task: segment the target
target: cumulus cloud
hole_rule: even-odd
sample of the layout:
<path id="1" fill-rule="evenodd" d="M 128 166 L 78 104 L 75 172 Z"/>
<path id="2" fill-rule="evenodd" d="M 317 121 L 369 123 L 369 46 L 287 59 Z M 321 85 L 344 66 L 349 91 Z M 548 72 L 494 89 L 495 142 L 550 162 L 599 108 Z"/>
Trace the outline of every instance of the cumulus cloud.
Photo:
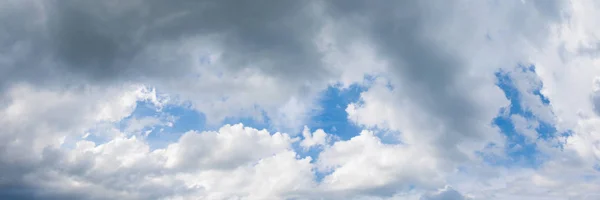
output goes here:
<path id="1" fill-rule="evenodd" d="M 319 129 L 311 133 L 309 128 L 305 125 L 302 135 L 304 137 L 300 144 L 304 149 L 308 149 L 312 147 L 316 147 L 325 145 L 326 144 L 330 141 L 332 136 L 327 134 L 321 129 Z"/>
<path id="2" fill-rule="evenodd" d="M 203 133 L 189 132 L 180 137 L 177 143 L 169 145 L 165 151 L 167 161 L 166 165 L 170 168 L 209 169 L 226 169 L 240 165 L 244 163 L 275 154 L 290 148 L 291 143 L 294 141 L 289 135 L 278 133 L 271 134 L 265 130 L 260 131 L 252 128 L 247 128 L 240 124 L 232 126 L 226 125 L 217 132 L 207 132 Z M 192 160 L 187 158 L 202 158 Z"/>
<path id="3" fill-rule="evenodd" d="M 77 141 L 73 148 L 60 148 L 47 146 L 42 153 L 30 153 L 38 156 L 38 160 L 21 158 L 23 163 L 15 163 L 15 158 L 19 158 L 14 150 L 3 151 L 4 154 L 11 153 L 14 155 L 3 155 L 2 169 L 6 172 L 12 169 L 11 176 L 3 175 L 0 196 L 15 198 L 56 198 L 103 199 L 118 198 L 122 199 L 197 198 L 218 199 L 240 197 L 252 199 L 281 198 L 303 192 L 314 185 L 310 157 L 299 158 L 290 146 L 293 141 L 287 134 L 276 133 L 272 135 L 264 130 L 261 131 L 240 125 L 225 125 L 218 132 L 186 133 L 176 142 L 163 149 L 151 150 L 148 144 L 142 139 L 121 133 L 106 143 L 100 144 L 86 140 Z M 21 152 L 32 151 L 35 147 L 11 143 L 6 147 L 15 148 L 19 147 Z M 17 164 L 22 164 L 29 168 L 15 168 Z"/>
<path id="4" fill-rule="evenodd" d="M 340 141 L 327 148 L 319 155 L 318 168 L 323 171 L 332 171 L 329 175 L 325 176 L 321 184 L 324 190 L 336 193 L 341 196 L 363 194 L 390 196 L 400 191 L 410 188 L 411 183 L 425 187 L 434 187 L 440 184 L 440 172 L 444 170 L 436 158 L 416 147 L 397 145 L 384 144 L 371 131 L 363 131 L 359 135 L 347 141 Z"/>
<path id="5" fill-rule="evenodd" d="M 2 182 L 3 194 L 8 192 L 9 196 L 15 192 L 21 195 L 28 195 L 36 193 L 35 186 L 31 183 L 37 183 L 36 177 L 30 174 L 49 168 L 56 170 L 63 170 L 67 172 L 82 173 L 76 169 L 82 167 L 87 163 L 79 163 L 83 166 L 66 167 L 56 166 L 61 163 L 62 148 L 74 145 L 85 132 L 95 126 L 119 121 L 130 114 L 135 107 L 136 101 L 146 99 L 148 90 L 139 86 L 128 86 L 116 88 L 101 88 L 93 87 L 76 90 L 67 90 L 57 91 L 32 87 L 31 85 L 24 84 L 10 89 L 4 96 L 8 104 L 2 107 L 0 123 L 4 127 L 1 135 L 2 139 L 0 146 L 2 150 L 0 156 L 0 167 L 3 171 Z M 115 132 L 103 131 L 100 135 L 107 137 L 113 137 Z M 134 146 L 125 145 L 126 150 L 135 149 Z M 46 180 L 53 181 L 53 175 L 49 174 Z M 57 186 L 68 187 L 68 185 L 57 184 Z M 41 187 L 40 192 L 49 188 Z M 51 193 L 51 189 L 46 191 Z"/>

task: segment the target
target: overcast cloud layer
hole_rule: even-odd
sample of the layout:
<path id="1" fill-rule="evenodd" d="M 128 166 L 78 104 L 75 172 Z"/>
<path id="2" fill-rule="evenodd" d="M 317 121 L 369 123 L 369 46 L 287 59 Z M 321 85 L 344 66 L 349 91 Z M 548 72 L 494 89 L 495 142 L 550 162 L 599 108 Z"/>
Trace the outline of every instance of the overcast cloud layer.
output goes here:
<path id="1" fill-rule="evenodd" d="M 150 0 L 5 0 L 0 3 L 0 184 L 0 199 L 413 199 L 417 200 L 540 199 L 600 199 L 600 39 L 599 2 L 591 0 L 431 0 L 427 1 L 347 0 L 268 1 Z M 328 107 L 339 107 L 344 113 L 344 123 L 359 128 L 358 132 L 342 132 L 311 127 L 316 116 L 328 112 Z M 354 87 L 361 88 L 354 99 L 342 105 L 327 105 L 320 103 L 329 90 L 345 91 Z M 177 109 L 201 116 L 206 126 L 196 126 L 190 115 L 178 116 Z M 322 124 L 333 120 L 324 118 Z"/>

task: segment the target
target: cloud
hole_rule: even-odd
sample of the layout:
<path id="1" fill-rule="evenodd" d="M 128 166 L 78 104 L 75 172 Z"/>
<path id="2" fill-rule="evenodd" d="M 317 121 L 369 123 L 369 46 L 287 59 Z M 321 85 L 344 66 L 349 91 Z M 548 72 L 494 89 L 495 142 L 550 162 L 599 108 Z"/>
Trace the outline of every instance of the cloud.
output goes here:
<path id="1" fill-rule="evenodd" d="M 315 147 L 322 146 L 326 144 L 330 141 L 332 136 L 327 134 L 321 129 L 319 129 L 311 133 L 309 128 L 306 125 L 301 135 L 305 138 L 300 142 L 300 146 L 301 146 L 306 150 L 311 149 L 309 148 Z"/>
<path id="2" fill-rule="evenodd" d="M 599 86 L 600 86 L 600 81 L 597 77 L 595 80 L 594 78 L 594 90 L 591 95 L 591 98 L 593 106 L 594 112 L 599 115 L 600 115 L 600 89 L 596 88 Z"/>
<path id="3" fill-rule="evenodd" d="M 189 132 L 182 135 L 176 144 L 171 144 L 165 149 L 166 159 L 166 164 L 168 168 L 184 168 L 196 170 L 205 169 L 227 169 L 238 166 L 242 164 L 275 154 L 291 147 L 291 143 L 295 141 L 295 139 L 286 134 L 277 133 L 271 134 L 265 130 L 260 131 L 252 128 L 244 127 L 240 124 L 231 126 L 227 124 L 216 132 L 207 132 L 201 133 L 193 132 Z M 188 158 L 200 158 L 191 160 Z"/>
<path id="4" fill-rule="evenodd" d="M 307 118 L 305 109 L 311 109 L 311 99 L 332 80 L 336 79 L 329 68 L 322 65 L 320 52 L 315 41 L 321 25 L 318 9 L 313 1 L 265 3 L 254 2 L 241 5 L 234 1 L 176 1 L 168 3 L 157 1 L 133 1 L 125 3 L 114 1 L 58 1 L 42 2 L 33 1 L 10 1 L 3 3 L 1 20 L 8 25 L 0 38 L 4 46 L 1 89 L 7 88 L 14 82 L 26 82 L 39 86 L 47 85 L 88 84 L 114 85 L 124 82 L 134 82 L 151 85 L 179 96 L 194 103 L 194 107 L 208 115 L 208 122 L 218 123 L 226 117 L 243 115 L 260 118 L 262 109 L 275 121 L 284 114 L 289 118 L 277 126 L 284 128 L 301 128 L 286 124 Z M 290 109 L 278 110 L 293 101 L 305 106 L 296 113 L 284 113 Z M 23 13 L 36 13 L 25 17 Z M 218 104 L 222 99 L 226 99 L 224 103 Z M 16 21 L 27 18 L 21 22 Z"/>
<path id="5" fill-rule="evenodd" d="M 422 200 L 465 200 L 469 199 L 450 187 L 445 187 L 445 188 L 435 193 L 425 195 L 420 198 Z"/>
<path id="6" fill-rule="evenodd" d="M 530 34 L 542 39 L 546 34 L 547 28 L 541 28 L 535 32 L 524 32 L 522 37 L 518 34 L 498 35 L 497 41 L 505 44 L 492 44 L 485 38 L 485 34 L 492 34 L 496 31 L 521 32 L 523 26 L 550 26 L 556 20 L 549 20 L 537 12 L 539 3 L 525 2 L 514 10 L 515 4 L 508 2 L 496 6 L 487 16 L 491 22 L 483 23 L 468 16 L 482 14 L 487 9 L 491 9 L 490 5 L 483 3 L 476 9 L 466 8 L 452 2 L 442 4 L 414 3 L 392 6 L 387 3 L 371 4 L 362 9 L 357 5 L 351 8 L 342 6 L 337 11 L 342 15 L 360 9 L 356 14 L 364 18 L 363 28 L 364 34 L 376 47 L 381 59 L 386 60 L 391 74 L 387 77 L 395 89 L 387 96 L 377 97 L 374 91 L 370 97 L 375 100 L 390 99 L 389 104 L 383 107 L 383 113 L 397 113 L 394 118 L 376 117 L 386 119 L 388 123 L 407 135 L 413 132 L 431 131 L 431 133 L 418 135 L 429 136 L 436 135 L 434 143 L 444 147 L 442 153 L 457 159 L 465 159 L 466 155 L 456 148 L 460 142 L 472 140 L 481 141 L 479 149 L 492 137 L 494 130 L 489 127 L 489 121 L 495 117 L 500 107 L 506 104 L 500 90 L 492 83 L 494 78 L 489 75 L 499 68 L 511 67 L 517 64 L 516 58 L 523 56 L 520 51 L 513 49 L 523 49 L 528 47 L 521 40 L 528 40 Z M 521 24 L 515 21 L 495 21 L 495 19 L 505 19 L 510 15 L 522 15 L 529 19 Z M 493 57 L 502 53 L 504 61 L 497 61 Z M 525 14 L 525 7 L 535 11 L 529 15 Z M 546 10 L 542 13 L 556 13 L 560 12 Z M 500 67 L 499 63 L 515 63 Z M 404 119 L 406 124 L 401 125 L 397 122 Z M 514 23 L 507 27 L 505 23 Z M 367 100 L 364 105 L 370 105 Z"/>
<path id="7" fill-rule="evenodd" d="M 250 58 L 267 59 L 259 54 L 279 54 L 283 56 L 268 58 L 274 62 L 301 60 L 311 62 L 315 60 L 309 57 L 314 53 L 308 50 L 312 43 L 305 43 L 311 36 L 311 28 L 316 21 L 306 14 L 310 2 L 305 3 L 295 2 L 282 2 L 265 5 L 257 2 L 240 5 L 233 1 L 210 2 L 206 1 L 193 2 L 187 1 L 178 1 L 167 3 L 156 1 L 134 1 L 123 3 L 112 1 L 105 2 L 85 1 L 67 1 L 47 2 L 27 1 L 23 2 L 9 1 L 5 7 L 6 11 L 14 10 L 5 15 L 12 17 L 20 16 L 19 11 L 28 10 L 37 11 L 33 21 L 27 24 L 8 28 L 9 37 L 20 37 L 15 39 L 18 43 L 30 37 L 32 45 L 43 44 L 47 45 L 40 56 L 48 56 L 57 62 L 57 68 L 63 68 L 67 71 L 79 73 L 93 79 L 114 79 L 124 75 L 133 77 L 179 75 L 192 71 L 191 63 L 181 62 L 169 68 L 159 65 L 134 65 L 136 58 L 143 56 L 146 50 L 154 45 L 195 37 L 209 37 L 214 34 L 215 43 L 226 43 L 219 46 L 226 49 L 224 53 L 228 61 L 237 64 L 225 66 L 238 69 L 243 67 Z M 281 65 L 282 73 L 297 67 L 290 65 Z M 304 27 L 282 26 L 286 23 L 309 25 Z M 302 70 L 301 73 L 317 73 L 317 70 Z M 284 11 L 296 7 L 297 11 L 292 13 Z M 271 69 L 264 73 L 280 73 Z M 237 12 L 225 14 L 235 8 Z M 270 66 L 264 65 L 255 65 L 259 68 Z M 7 20 L 15 19 L 8 17 L 2 19 Z M 281 29 L 275 27 L 286 27 Z"/>
<path id="8" fill-rule="evenodd" d="M 45 198 L 46 194 L 50 198 L 63 198 L 44 185 L 37 184 L 46 181 L 70 181 L 62 176 L 55 178 L 56 174 L 46 174 L 42 177 L 38 177 L 34 173 L 46 171 L 50 173 L 56 170 L 66 173 L 84 173 L 83 168 L 89 167 L 89 160 L 84 159 L 81 163 L 70 166 L 61 165 L 64 157 L 63 150 L 76 143 L 87 130 L 95 126 L 119 121 L 130 114 L 135 107 L 136 101 L 145 99 L 148 95 L 147 90 L 139 86 L 130 86 L 111 88 L 101 88 L 93 87 L 71 90 L 56 91 L 48 89 L 34 88 L 30 85 L 24 84 L 12 88 L 4 94 L 7 104 L 0 109 L 1 116 L 0 123 L 4 128 L 1 135 L 2 139 L 0 143 L 0 168 L 3 172 L 1 187 L 4 194 L 27 197 L 29 195 L 34 195 L 30 198 Z M 99 135 L 106 137 L 113 137 L 114 132 L 104 131 Z M 121 149 L 135 151 L 136 147 L 126 145 Z M 65 197 L 72 195 L 80 195 L 75 193 L 64 193 Z M 59 187 L 68 187 L 69 185 L 55 184 Z M 75 192 L 77 188 L 70 188 Z"/>
<path id="9" fill-rule="evenodd" d="M 424 188 L 434 187 L 440 184 L 440 173 L 444 170 L 436 158 L 424 152 L 418 147 L 400 145 L 384 144 L 371 131 L 364 131 L 358 136 L 356 136 L 347 141 L 339 141 L 324 149 L 319 156 L 317 164 L 318 169 L 325 172 L 330 171 L 331 173 L 324 177 L 321 186 L 326 191 L 331 192 L 340 196 L 350 196 L 364 194 L 376 196 L 391 196 L 396 193 L 407 189 L 414 185 L 418 185 Z"/>
<path id="10" fill-rule="evenodd" d="M 599 151 L 597 70 L 597 38 L 596 1 L 447 1 L 441 2 L 405 1 L 251 1 L 115 1 L 63 1 L 7 0 L 0 5 L 0 85 L 0 197 L 39 199 L 461 199 L 534 199 L 597 198 Z M 360 133 L 343 133 L 351 139 L 344 140 L 320 130 L 301 129 L 318 107 L 318 96 L 330 86 L 347 87 L 353 84 L 365 86 L 358 100 L 346 106 L 348 121 L 363 129 Z M 139 102 L 154 104 L 159 114 L 164 106 L 188 104 L 218 130 L 184 130 L 171 137 L 178 139 L 160 148 L 151 147 L 142 131 L 166 125 L 177 119 L 132 115 Z M 512 127 L 547 157 L 536 168 L 492 165 L 482 156 L 489 152 L 503 159 L 511 159 L 503 150 L 512 145 L 500 128 L 492 123 L 506 109 L 518 105 L 525 113 L 510 115 Z M 248 118 L 267 122 L 268 130 L 260 130 L 239 124 L 223 125 L 223 119 Z M 509 76 L 520 97 L 508 99 L 498 84 L 498 73 Z M 542 141 L 540 127 L 554 127 L 552 142 Z M 388 144 L 376 131 L 398 139 L 396 144 Z M 519 67 L 535 65 L 535 71 Z"/>
<path id="11" fill-rule="evenodd" d="M 200 197 L 214 199 L 241 197 L 255 199 L 270 197 L 294 195 L 313 186 L 311 158 L 299 158 L 291 148 L 291 143 L 295 141 L 289 135 L 279 133 L 271 134 L 265 130 L 261 131 L 239 125 L 225 125 L 216 132 L 189 132 L 181 136 L 179 140 L 165 148 L 152 150 L 144 139 L 122 133 L 118 133 L 106 143 L 99 144 L 86 140 L 78 140 L 72 148 L 61 148 L 65 143 L 53 145 L 49 143 L 42 147 L 32 146 L 18 141 L 5 144 L 0 167 L 5 172 L 11 172 L 2 176 L 0 184 L 0 196 L 8 198 L 53 198 L 102 199 L 111 198 L 130 199 L 183 198 Z M 32 157 L 19 157 L 23 152 L 28 152 Z M 44 132 L 38 132 L 36 136 L 41 137 Z M 71 124 L 71 128 L 77 128 L 77 124 Z M 44 148 L 39 152 L 34 152 L 39 148 Z"/>

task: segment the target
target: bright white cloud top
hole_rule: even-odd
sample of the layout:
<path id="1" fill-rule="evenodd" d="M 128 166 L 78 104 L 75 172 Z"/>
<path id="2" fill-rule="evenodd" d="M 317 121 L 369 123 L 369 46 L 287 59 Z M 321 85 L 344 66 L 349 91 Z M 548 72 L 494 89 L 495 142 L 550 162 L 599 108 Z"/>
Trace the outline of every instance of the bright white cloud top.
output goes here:
<path id="1" fill-rule="evenodd" d="M 600 2 L 589 0 L 504 0 L 395 1 L 337 0 L 280 1 L 96 0 L 4 0 L 0 5 L 0 199 L 398 199 L 432 200 L 493 199 L 600 199 L 600 21 Z"/>

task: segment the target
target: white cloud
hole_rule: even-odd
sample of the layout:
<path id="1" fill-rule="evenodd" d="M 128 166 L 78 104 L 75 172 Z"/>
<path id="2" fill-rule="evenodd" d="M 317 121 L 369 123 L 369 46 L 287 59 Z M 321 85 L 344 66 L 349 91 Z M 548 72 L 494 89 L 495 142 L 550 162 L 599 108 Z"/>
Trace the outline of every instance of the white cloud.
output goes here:
<path id="1" fill-rule="evenodd" d="M 301 197 L 310 192 L 314 187 L 312 167 L 310 163 L 311 158 L 298 159 L 295 152 L 291 151 L 283 151 L 275 155 L 265 157 L 250 165 L 243 165 L 231 170 L 210 170 L 189 174 L 179 174 L 178 177 L 185 181 L 188 186 L 201 188 L 197 193 L 187 197 L 187 199 L 199 197 L 209 199 L 229 199 L 233 198 L 248 199 L 281 199 L 295 197 Z M 207 192 L 199 192 L 203 190 Z"/>
<path id="2" fill-rule="evenodd" d="M 7 149 L 1 154 L 19 154 L 25 156 L 9 156 L 13 158 L 23 159 L 29 156 L 38 157 L 46 147 L 58 148 L 70 139 L 82 135 L 88 129 L 99 123 L 107 123 L 119 121 L 133 111 L 137 100 L 141 99 L 139 89 L 135 87 L 110 88 L 104 89 L 92 87 L 75 90 L 65 90 L 56 92 L 48 89 L 38 89 L 28 85 L 24 84 L 10 89 L 3 96 L 4 102 L 8 102 L 0 111 L 1 115 L 0 122 L 4 128 L 1 135 L 3 139 L 0 145 Z"/>
<path id="3" fill-rule="evenodd" d="M 342 195 L 354 195 L 364 193 L 371 194 L 392 195 L 400 191 L 407 190 L 412 185 L 418 185 L 425 188 L 434 188 L 443 182 L 441 175 L 444 168 L 437 158 L 430 155 L 418 146 L 406 145 L 398 145 L 384 144 L 371 131 L 362 131 L 360 135 L 352 138 L 347 141 L 339 141 L 327 148 L 319 155 L 318 168 L 322 171 L 331 171 L 331 173 L 324 178 L 321 184 L 324 190 Z"/>
<path id="4" fill-rule="evenodd" d="M 209 169 L 228 169 L 272 155 L 291 148 L 291 143 L 297 140 L 286 134 L 278 133 L 271 134 L 265 130 L 257 130 L 249 127 L 245 127 L 241 124 L 231 126 L 227 124 L 216 132 L 207 132 L 199 133 L 192 131 L 184 134 L 177 143 L 171 144 L 165 149 L 166 163 L 166 167 L 171 168 L 180 168 L 196 170 Z"/>
<path id="5" fill-rule="evenodd" d="M 316 147 L 325 145 L 326 144 L 330 141 L 332 136 L 327 134 L 321 129 L 319 129 L 311 133 L 309 128 L 306 125 L 301 135 L 305 138 L 300 142 L 300 146 L 301 146 L 306 150 L 307 150 L 312 147 Z"/>

